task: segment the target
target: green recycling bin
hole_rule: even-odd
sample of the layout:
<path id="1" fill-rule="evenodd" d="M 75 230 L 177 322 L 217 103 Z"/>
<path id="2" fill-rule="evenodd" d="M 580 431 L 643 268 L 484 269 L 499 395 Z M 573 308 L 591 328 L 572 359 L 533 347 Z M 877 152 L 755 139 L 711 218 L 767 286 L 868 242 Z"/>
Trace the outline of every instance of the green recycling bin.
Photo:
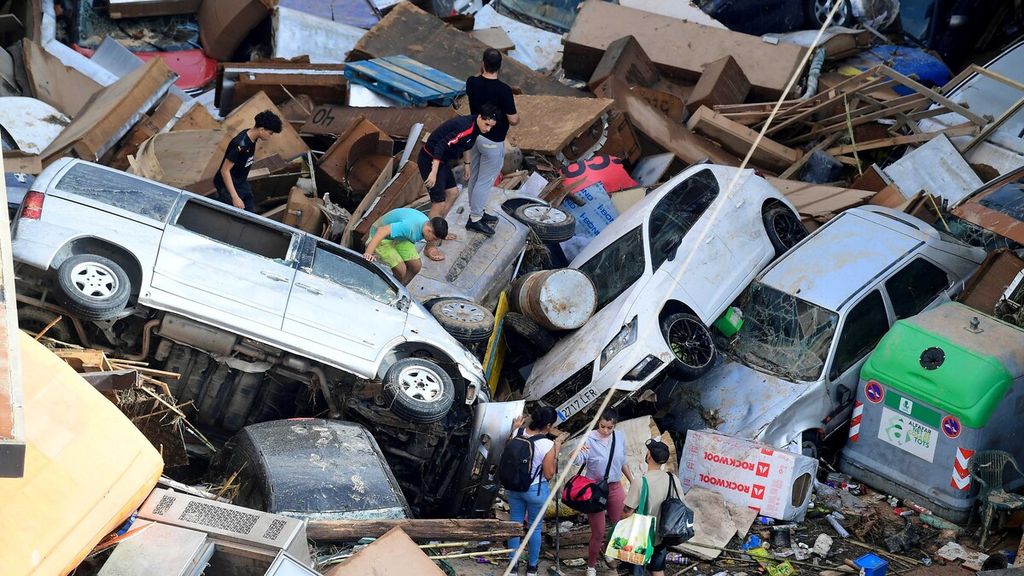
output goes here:
<path id="1" fill-rule="evenodd" d="M 862 367 L 847 444 L 840 457 L 840 470 L 876 489 L 930 508 L 936 515 L 961 524 L 969 518 L 976 490 L 967 468 L 972 455 L 983 449 L 1007 450 L 1024 465 L 1024 434 L 1020 433 L 1024 418 L 1024 331 L 959 303 L 949 303 L 894 324 Z M 1006 481 L 1024 484 L 1015 474 L 1009 474 Z"/>

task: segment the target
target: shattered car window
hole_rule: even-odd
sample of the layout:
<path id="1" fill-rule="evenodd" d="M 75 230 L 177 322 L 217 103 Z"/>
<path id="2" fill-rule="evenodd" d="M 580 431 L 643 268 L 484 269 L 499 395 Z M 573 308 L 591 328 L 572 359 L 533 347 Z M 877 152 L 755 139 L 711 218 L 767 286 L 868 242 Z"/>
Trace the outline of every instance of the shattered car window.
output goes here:
<path id="1" fill-rule="evenodd" d="M 82 163 L 74 166 L 63 176 L 56 186 L 57 190 L 70 193 L 103 203 L 159 221 L 165 222 L 179 194 L 176 190 L 170 189 L 125 173 L 106 169 L 94 165 Z"/>
<path id="2" fill-rule="evenodd" d="M 1005 184 L 993 192 L 988 194 L 979 201 L 981 205 L 1009 216 L 1017 220 L 1024 221 L 1024 180 L 1018 180 Z"/>
<path id="3" fill-rule="evenodd" d="M 347 259 L 326 250 L 318 246 L 315 252 L 311 273 L 357 292 L 377 301 L 387 304 L 393 304 L 397 299 L 397 291 L 382 278 L 371 270 Z"/>
<path id="4" fill-rule="evenodd" d="M 838 321 L 837 314 L 766 285 L 754 282 L 751 286 L 749 297 L 743 308 L 743 325 L 733 346 L 733 353 L 744 363 L 759 370 L 777 375 L 792 381 L 816 381 L 821 375 Z"/>
<path id="5" fill-rule="evenodd" d="M 683 238 L 717 197 L 719 193 L 718 183 L 711 170 L 702 170 L 681 182 L 661 199 L 651 211 L 649 228 L 650 232 L 650 250 L 652 262 L 652 269 L 656 270 L 676 252 Z"/>
<path id="6" fill-rule="evenodd" d="M 579 267 L 593 282 L 597 291 L 597 304 L 595 313 L 632 286 L 643 275 L 645 264 L 641 227 L 638 227 L 624 235 Z"/>

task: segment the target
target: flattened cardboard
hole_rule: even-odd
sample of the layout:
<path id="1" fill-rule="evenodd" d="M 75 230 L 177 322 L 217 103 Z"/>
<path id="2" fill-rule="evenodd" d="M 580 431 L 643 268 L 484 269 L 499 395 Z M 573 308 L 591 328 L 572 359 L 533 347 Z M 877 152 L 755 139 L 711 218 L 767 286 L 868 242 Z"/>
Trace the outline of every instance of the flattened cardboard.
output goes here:
<path id="1" fill-rule="evenodd" d="M 444 576 L 444 572 L 399 528 L 395 527 L 369 545 L 355 553 L 351 558 L 325 572 L 323 576 L 411 576 Z"/>
<path id="2" fill-rule="evenodd" d="M 648 12 L 628 8 L 599 0 L 588 0 L 582 4 L 571 30 L 563 40 L 564 49 L 563 66 L 568 76 L 585 79 L 590 78 L 605 51 L 612 42 L 626 35 L 633 35 L 650 58 L 664 75 L 691 82 L 697 81 L 704 65 L 732 54 L 759 96 L 773 98 L 781 94 L 790 78 L 799 68 L 806 48 L 782 42 L 773 46 L 758 37 L 696 24 Z"/>
<path id="3" fill-rule="evenodd" d="M 44 165 L 71 150 L 80 158 L 95 161 L 108 150 L 130 129 L 135 118 L 145 112 L 171 86 L 176 76 L 162 59 L 153 59 L 93 95 L 76 118 L 42 154 Z"/>
<path id="4" fill-rule="evenodd" d="M 222 61 L 230 61 L 238 47 L 253 28 L 270 15 L 270 11 L 276 4 L 276 0 L 204 0 L 198 10 L 198 21 L 200 32 L 200 41 L 205 52 L 211 58 Z"/>
<path id="5" fill-rule="evenodd" d="M 69 117 L 75 118 L 92 96 L 103 88 L 100 84 L 73 68 L 66 66 L 36 43 L 26 39 L 22 39 L 22 50 L 26 71 L 32 91 L 35 97 L 55 107 Z"/>
<path id="6" fill-rule="evenodd" d="M 391 149 L 394 143 L 386 134 L 370 122 L 360 117 L 357 122 L 348 128 L 322 156 L 315 169 L 318 185 L 321 192 L 332 194 L 332 201 L 351 211 L 361 202 L 367 190 L 346 190 L 344 185 L 355 157 L 376 155 L 382 158 L 384 163 L 391 158 Z M 371 161 L 370 164 L 382 167 L 380 163 Z"/>
<path id="7" fill-rule="evenodd" d="M 276 155 L 287 161 L 306 153 L 309 149 L 294 128 L 288 122 L 283 122 L 282 132 L 257 143 L 254 160 L 258 160 Z M 268 109 L 283 119 L 283 115 L 264 92 L 259 92 L 236 109 L 223 120 L 222 127 L 225 132 L 225 137 L 228 141 L 241 131 L 253 127 L 256 114 Z"/>
<path id="8" fill-rule="evenodd" d="M 180 188 L 214 177 L 224 153 L 227 143 L 221 130 L 192 130 L 190 131 L 175 131 L 157 134 L 142 143 L 137 154 L 129 158 L 130 167 L 128 172 Z"/>
<path id="9" fill-rule="evenodd" d="M 521 95 L 514 98 L 519 116 L 536 120 L 510 127 L 507 140 L 514 146 L 525 152 L 535 152 L 543 154 L 557 154 L 575 138 L 582 134 L 612 106 L 614 100 L 595 98 L 577 98 L 558 96 L 543 96 Z M 459 111 L 468 114 L 468 103 L 464 101 Z"/>
<path id="10" fill-rule="evenodd" d="M 468 34 L 441 22 L 437 18 L 418 8 L 410 2 L 401 2 L 376 25 L 360 39 L 348 56 L 348 61 L 377 58 L 403 54 L 417 61 L 460 79 L 464 79 L 479 73 L 481 55 L 489 46 Z M 555 80 L 535 72 L 510 57 L 503 62 L 501 73 L 503 81 L 527 94 L 544 94 L 570 96 L 579 95 L 579 91 L 565 86 Z"/>

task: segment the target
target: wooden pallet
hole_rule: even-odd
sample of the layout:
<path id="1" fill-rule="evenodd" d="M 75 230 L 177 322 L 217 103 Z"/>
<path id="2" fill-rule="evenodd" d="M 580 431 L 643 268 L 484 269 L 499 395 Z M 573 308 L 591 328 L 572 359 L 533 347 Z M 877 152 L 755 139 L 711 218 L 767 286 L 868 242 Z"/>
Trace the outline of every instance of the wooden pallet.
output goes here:
<path id="1" fill-rule="evenodd" d="M 451 76 L 403 55 L 398 55 L 347 63 L 344 74 L 349 80 L 387 97 L 399 100 L 412 106 L 425 106 L 429 104 L 441 106 L 450 106 L 455 98 L 465 93 L 465 83 Z"/>

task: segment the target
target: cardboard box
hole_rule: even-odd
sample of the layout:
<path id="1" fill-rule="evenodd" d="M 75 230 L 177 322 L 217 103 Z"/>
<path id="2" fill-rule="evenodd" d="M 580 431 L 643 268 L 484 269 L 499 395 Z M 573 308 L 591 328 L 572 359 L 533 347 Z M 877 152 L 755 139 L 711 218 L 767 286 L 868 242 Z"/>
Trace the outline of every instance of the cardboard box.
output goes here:
<path id="1" fill-rule="evenodd" d="M 276 0 L 203 0 L 198 13 L 198 22 L 200 30 L 200 41 L 205 52 L 209 57 L 222 61 L 230 61 L 238 47 L 252 29 L 268 16 L 276 4 Z"/>
<path id="2" fill-rule="evenodd" d="M 201 0 L 109 0 L 109 14 L 112 19 L 148 17 L 190 14 L 194 13 L 201 7 Z"/>
<path id="3" fill-rule="evenodd" d="M 687 435 L 686 442 L 680 459 L 679 474 L 685 492 L 697 485 L 719 493 L 729 502 L 757 509 L 761 515 L 788 521 L 802 521 L 810 502 L 817 464 L 815 459 L 773 448 L 769 446 L 708 431 L 691 430 Z"/>

